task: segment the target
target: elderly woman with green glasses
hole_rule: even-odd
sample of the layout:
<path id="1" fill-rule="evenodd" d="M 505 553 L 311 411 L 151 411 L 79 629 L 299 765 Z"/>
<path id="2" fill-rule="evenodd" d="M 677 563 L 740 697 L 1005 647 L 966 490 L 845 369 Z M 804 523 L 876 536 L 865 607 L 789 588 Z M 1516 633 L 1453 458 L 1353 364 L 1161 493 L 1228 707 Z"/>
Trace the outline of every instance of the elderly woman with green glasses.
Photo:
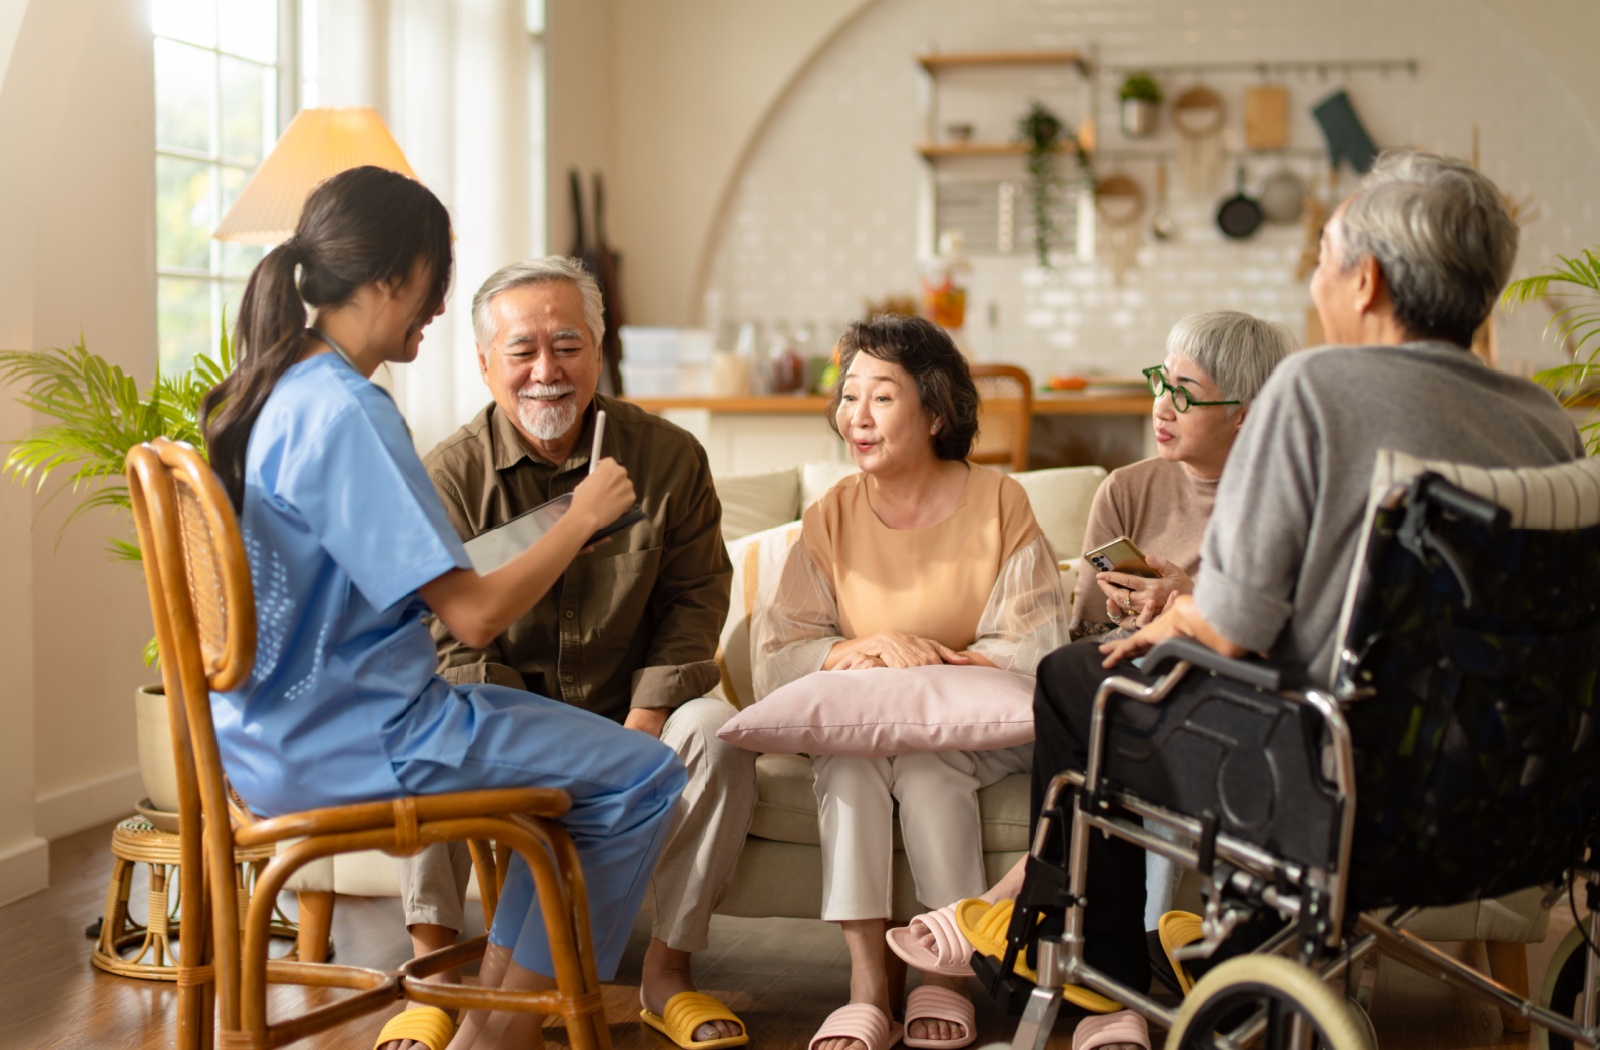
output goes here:
<path id="1" fill-rule="evenodd" d="M 1159 455 L 1113 471 L 1095 495 L 1082 548 L 1085 553 L 1123 536 L 1133 541 L 1160 577 L 1151 578 L 1114 571 L 1096 573 L 1087 563 L 1081 568 L 1070 628 L 1072 639 L 1143 624 L 1159 613 L 1173 594 L 1191 592 L 1199 564 L 1200 543 L 1214 503 L 1217 483 L 1250 404 L 1273 368 L 1296 347 L 1288 328 L 1231 310 L 1186 315 L 1170 331 L 1163 363 L 1143 370 L 1153 396 L 1152 421 Z"/>

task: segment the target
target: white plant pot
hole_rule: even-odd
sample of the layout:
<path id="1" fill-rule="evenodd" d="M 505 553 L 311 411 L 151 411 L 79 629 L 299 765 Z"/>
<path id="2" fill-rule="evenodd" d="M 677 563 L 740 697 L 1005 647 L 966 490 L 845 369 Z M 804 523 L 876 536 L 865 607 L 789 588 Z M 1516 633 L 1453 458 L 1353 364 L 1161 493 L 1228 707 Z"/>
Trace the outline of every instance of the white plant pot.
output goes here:
<path id="1" fill-rule="evenodd" d="M 140 771 L 149 805 L 155 810 L 176 813 L 179 807 L 178 786 L 167 700 L 161 685 L 151 684 L 139 688 L 135 693 L 136 733 Z"/>

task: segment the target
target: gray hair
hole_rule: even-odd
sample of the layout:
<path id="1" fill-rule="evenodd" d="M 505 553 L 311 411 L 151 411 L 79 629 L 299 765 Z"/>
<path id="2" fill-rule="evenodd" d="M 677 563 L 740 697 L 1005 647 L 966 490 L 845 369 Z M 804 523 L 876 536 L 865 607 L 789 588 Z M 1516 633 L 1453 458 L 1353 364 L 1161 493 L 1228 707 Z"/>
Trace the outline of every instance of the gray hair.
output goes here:
<path id="1" fill-rule="evenodd" d="M 604 334 L 604 309 L 601 291 L 595 277 L 587 271 L 579 259 L 560 256 L 548 256 L 510 264 L 493 273 L 478 289 L 472 300 L 471 314 L 475 337 L 480 348 L 486 353 L 497 332 L 488 306 L 496 296 L 518 287 L 557 282 L 566 282 L 575 285 L 581 293 L 584 305 L 585 322 L 592 335 L 595 347 L 600 348 Z"/>
<path id="2" fill-rule="evenodd" d="M 1271 371 L 1289 354 L 1297 350 L 1297 341 L 1286 325 L 1262 320 L 1246 313 L 1231 311 L 1213 311 L 1190 314 L 1179 320 L 1169 332 L 1166 348 L 1168 354 L 1189 358 L 1217 385 L 1224 400 L 1238 400 L 1241 404 L 1226 407 L 1226 414 L 1232 416 L 1248 406 L 1261 389 Z"/>
<path id="3" fill-rule="evenodd" d="M 1384 151 L 1349 202 L 1343 215 L 1344 253 L 1338 264 L 1346 271 L 1367 255 L 1375 258 L 1382 271 L 1397 321 L 1414 336 L 1444 340 L 1463 347 L 1470 346 L 1474 331 L 1484 322 L 1511 275 L 1520 233 L 1495 185 L 1467 162 L 1417 150 Z"/>

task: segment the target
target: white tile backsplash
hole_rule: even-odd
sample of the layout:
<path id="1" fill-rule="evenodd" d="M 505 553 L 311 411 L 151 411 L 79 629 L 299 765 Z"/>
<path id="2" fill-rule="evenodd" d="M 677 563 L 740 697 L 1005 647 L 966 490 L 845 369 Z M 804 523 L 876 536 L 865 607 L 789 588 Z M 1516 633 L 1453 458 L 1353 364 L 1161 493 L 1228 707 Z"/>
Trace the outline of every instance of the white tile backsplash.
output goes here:
<path id="1" fill-rule="evenodd" d="M 1465 155 L 1479 127 L 1483 169 L 1516 199 L 1532 199 L 1540 216 L 1524 230 L 1517 274 L 1540 270 L 1555 256 L 1600 241 L 1594 186 L 1600 167 L 1600 131 L 1530 44 L 1481 0 L 1019 0 L 880 0 L 848 25 L 803 70 L 758 135 L 724 207 L 707 264 L 702 324 L 747 321 L 831 324 L 860 315 L 865 300 L 916 292 L 921 122 L 915 54 L 933 44 L 944 50 L 1093 48 L 1102 66 L 1203 62 L 1327 62 L 1327 69 L 1277 75 L 1290 92 L 1292 147 L 1322 146 L 1310 106 L 1342 86 L 1379 146 L 1412 145 Z M 1166 331 L 1184 312 L 1223 307 L 1247 310 L 1302 331 L 1310 297 L 1293 271 L 1305 237 L 1300 226 L 1266 226 L 1248 243 L 1227 241 L 1212 222 L 1217 203 L 1232 193 L 1232 165 L 1224 164 L 1212 188 L 1188 187 L 1176 164 L 1177 139 L 1164 117 L 1157 138 L 1133 144 L 1117 128 L 1115 91 L 1121 77 L 1108 71 L 1098 79 L 1095 112 L 1102 150 L 1154 149 L 1172 154 L 1168 212 L 1181 231 L 1170 243 L 1145 240 L 1119 285 L 1103 262 L 1078 263 L 1065 244 L 1053 269 L 1033 266 L 1030 238 L 1018 234 L 1015 254 L 974 258 L 966 337 L 977 357 L 1021 363 L 1037 376 L 1071 372 L 1130 375 L 1161 356 Z M 971 121 L 980 140 L 1008 140 L 1030 97 L 1041 97 L 1071 123 L 1087 112 L 1093 91 L 1076 76 L 1056 70 L 994 69 L 949 73 L 939 79 L 939 122 Z M 1557 351 L 1542 338 L 1548 312 L 1536 306 L 1499 320 L 1504 365 L 1554 363 Z M 1204 75 L 1228 103 L 1226 135 L 1242 142 L 1241 91 L 1263 77 L 1253 72 Z M 1419 75 L 1340 70 L 1340 59 L 1416 58 Z M 1123 169 L 1155 196 L 1152 163 L 1106 155 L 1096 162 L 1101 174 Z M 1021 161 L 1002 160 L 969 175 L 1022 179 Z M 1280 164 L 1273 157 L 1252 157 L 1247 170 L 1252 187 Z M 1169 99 L 1198 78 L 1169 72 L 1158 76 Z M 1295 155 L 1282 161 L 1309 178 L 1317 162 Z M 960 177 L 965 161 L 944 161 L 937 177 Z M 1346 170 L 1339 192 L 1355 184 Z"/>

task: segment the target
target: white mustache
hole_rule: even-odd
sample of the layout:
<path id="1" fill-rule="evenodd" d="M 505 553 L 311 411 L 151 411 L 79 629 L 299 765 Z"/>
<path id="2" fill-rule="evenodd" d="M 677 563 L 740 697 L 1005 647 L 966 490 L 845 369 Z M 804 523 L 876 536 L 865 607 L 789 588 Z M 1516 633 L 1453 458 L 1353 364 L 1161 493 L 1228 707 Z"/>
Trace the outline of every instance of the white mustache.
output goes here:
<path id="1" fill-rule="evenodd" d="M 571 384 L 533 384 L 518 391 L 519 398 L 540 400 L 547 399 L 556 399 L 574 393 L 576 388 Z"/>

